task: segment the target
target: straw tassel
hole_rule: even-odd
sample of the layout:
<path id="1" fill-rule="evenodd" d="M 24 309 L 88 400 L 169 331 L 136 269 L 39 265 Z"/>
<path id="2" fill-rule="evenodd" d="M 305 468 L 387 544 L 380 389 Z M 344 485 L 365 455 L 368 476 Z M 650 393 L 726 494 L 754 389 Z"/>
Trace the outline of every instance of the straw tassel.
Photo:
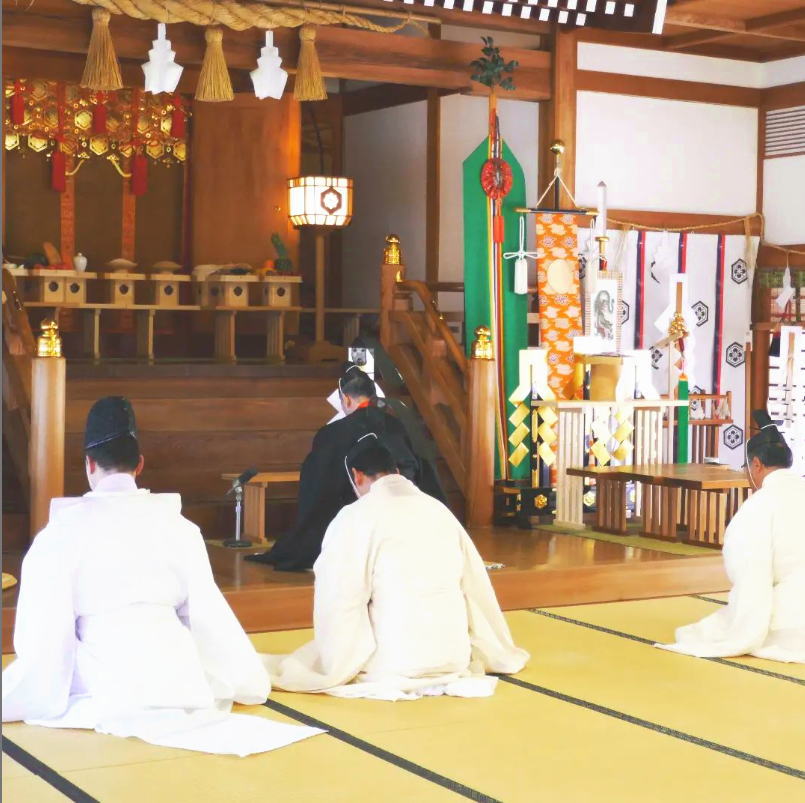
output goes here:
<path id="1" fill-rule="evenodd" d="M 122 78 L 109 27 L 110 12 L 101 8 L 93 8 L 92 13 L 93 26 L 84 70 L 81 81 L 82 87 L 97 91 L 112 91 L 122 89 Z"/>
<path id="2" fill-rule="evenodd" d="M 214 102 L 229 101 L 235 99 L 222 47 L 223 34 L 221 27 L 208 27 L 205 31 L 205 38 L 207 43 L 196 91 L 195 98 L 200 101 Z"/>
<path id="3" fill-rule="evenodd" d="M 314 25 L 307 24 L 300 26 L 300 48 L 294 85 L 294 98 L 298 101 L 318 101 L 327 99 L 327 94 L 319 60 L 315 47 L 316 29 Z"/>

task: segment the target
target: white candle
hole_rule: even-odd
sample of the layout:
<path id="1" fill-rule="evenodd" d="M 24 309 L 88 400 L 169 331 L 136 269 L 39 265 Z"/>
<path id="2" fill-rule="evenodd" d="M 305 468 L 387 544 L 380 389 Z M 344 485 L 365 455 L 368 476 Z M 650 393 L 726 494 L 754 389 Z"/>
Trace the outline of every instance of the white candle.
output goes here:
<path id="1" fill-rule="evenodd" d="M 607 232 L 607 200 L 606 198 L 607 188 L 606 182 L 602 181 L 597 185 L 598 197 L 598 213 L 596 219 L 596 236 L 606 236 Z"/>

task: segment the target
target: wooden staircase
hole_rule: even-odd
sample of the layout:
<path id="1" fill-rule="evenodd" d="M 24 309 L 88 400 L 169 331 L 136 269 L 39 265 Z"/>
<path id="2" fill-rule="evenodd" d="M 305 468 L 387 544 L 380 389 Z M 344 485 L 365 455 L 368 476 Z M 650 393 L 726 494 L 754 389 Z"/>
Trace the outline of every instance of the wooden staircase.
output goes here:
<path id="1" fill-rule="evenodd" d="M 416 405 L 465 500 L 465 522 L 471 525 L 486 525 L 492 522 L 495 446 L 495 363 L 480 340 L 472 348 L 472 357 L 468 358 L 438 307 L 437 297 L 438 287 L 419 281 L 406 280 L 396 237 L 389 236 L 381 267 L 381 343 L 396 365 Z M 485 335 L 488 347 L 488 329 Z"/>
<path id="2" fill-rule="evenodd" d="M 199 525 L 207 538 L 232 534 L 231 500 L 223 500 L 227 487 L 220 475 L 225 472 L 240 472 L 252 466 L 261 470 L 297 470 L 309 449 L 314 433 L 332 417 L 333 410 L 325 401 L 336 385 L 337 367 L 179 366 L 76 367 L 68 372 L 65 447 L 65 493 L 72 496 L 86 491 L 82 439 L 87 412 L 94 401 L 104 395 L 123 395 L 130 399 L 134 407 L 145 465 L 140 483 L 155 492 L 181 492 L 185 514 Z M 285 527 L 291 522 L 298 487 L 281 485 L 271 489 L 272 526 Z"/>

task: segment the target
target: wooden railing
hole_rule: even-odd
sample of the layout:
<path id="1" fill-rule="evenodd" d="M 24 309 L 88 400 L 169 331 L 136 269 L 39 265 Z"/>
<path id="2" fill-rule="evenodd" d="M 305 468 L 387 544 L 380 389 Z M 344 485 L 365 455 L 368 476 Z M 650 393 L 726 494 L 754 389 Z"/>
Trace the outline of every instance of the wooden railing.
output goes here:
<path id="1" fill-rule="evenodd" d="M 396 261 L 387 248 L 381 268 L 381 304 L 380 337 L 382 345 L 397 366 L 419 411 L 466 500 L 468 524 L 491 523 L 494 475 L 494 381 L 494 363 L 482 348 L 469 360 L 440 312 L 434 291 L 425 282 L 404 280 L 404 265 Z"/>
<path id="2" fill-rule="evenodd" d="M 724 394 L 698 394 L 692 393 L 688 396 L 690 412 L 689 426 L 690 430 L 690 463 L 704 463 L 707 457 L 717 458 L 719 450 L 719 433 L 721 427 L 732 423 L 732 395 L 729 391 Z M 663 448 L 663 461 L 671 463 L 674 459 L 674 428 L 670 426 L 667 416 L 663 422 L 664 433 Z"/>
<path id="3" fill-rule="evenodd" d="M 32 362 L 35 352 L 35 343 L 28 317 L 17 290 L 16 281 L 9 271 L 2 269 L 3 291 L 3 435 L 21 487 L 26 507 L 29 502 L 30 489 L 28 459 L 31 424 L 31 394 Z"/>
<path id="4" fill-rule="evenodd" d="M 725 394 L 690 394 L 689 399 L 691 413 L 690 418 L 691 432 L 690 451 L 690 458 L 692 463 L 703 463 L 706 457 L 717 457 L 719 449 L 719 433 L 722 426 L 732 423 L 732 395 L 729 391 Z"/>

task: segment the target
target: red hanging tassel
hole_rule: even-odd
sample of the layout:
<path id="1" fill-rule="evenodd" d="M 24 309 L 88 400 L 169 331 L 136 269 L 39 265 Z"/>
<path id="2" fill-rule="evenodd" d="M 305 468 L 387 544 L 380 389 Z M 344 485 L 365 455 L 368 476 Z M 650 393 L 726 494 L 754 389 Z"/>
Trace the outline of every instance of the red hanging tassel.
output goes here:
<path id="1" fill-rule="evenodd" d="M 131 183 L 130 188 L 133 195 L 137 196 L 145 194 L 147 190 L 147 161 L 145 155 L 141 153 L 136 153 L 132 156 L 131 167 Z"/>
<path id="2" fill-rule="evenodd" d="M 24 121 L 24 98 L 21 80 L 14 81 L 14 93 L 11 97 L 10 102 L 10 120 L 13 125 L 22 125 Z"/>
<path id="3" fill-rule="evenodd" d="M 105 102 L 105 93 L 99 91 L 96 95 L 92 116 L 92 132 L 96 135 L 102 135 L 107 133 L 107 108 Z"/>
<path id="4" fill-rule="evenodd" d="M 61 150 L 58 142 L 56 148 L 51 155 L 51 185 L 52 189 L 58 192 L 64 192 L 66 189 L 66 159 L 65 155 Z"/>
<path id="5" fill-rule="evenodd" d="M 504 219 L 502 215 L 498 214 L 493 218 L 493 243 L 503 243 L 505 232 Z"/>
<path id="6" fill-rule="evenodd" d="M 171 113 L 171 124 L 170 135 L 177 139 L 184 139 L 186 135 L 186 117 L 183 109 L 181 97 L 177 93 L 172 100 L 174 108 Z"/>

